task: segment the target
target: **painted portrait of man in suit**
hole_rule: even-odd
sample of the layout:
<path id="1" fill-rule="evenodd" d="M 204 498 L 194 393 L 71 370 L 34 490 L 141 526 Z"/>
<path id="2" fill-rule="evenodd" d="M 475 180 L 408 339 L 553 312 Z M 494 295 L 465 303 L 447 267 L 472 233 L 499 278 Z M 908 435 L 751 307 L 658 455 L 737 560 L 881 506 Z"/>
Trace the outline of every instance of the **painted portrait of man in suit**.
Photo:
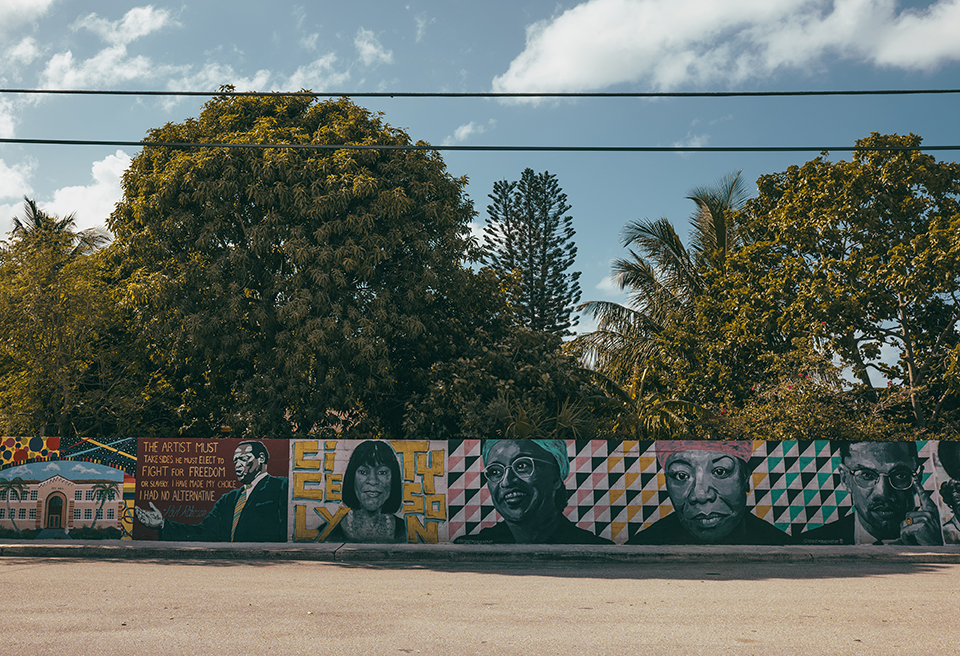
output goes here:
<path id="1" fill-rule="evenodd" d="M 234 471 L 240 486 L 222 495 L 207 515 L 197 524 L 183 523 L 166 518 L 151 501 L 148 509 L 135 507 L 135 518 L 146 528 L 157 529 L 160 541 L 253 542 L 285 542 L 287 538 L 287 518 L 288 478 L 268 475 L 267 466 L 270 456 L 264 444 L 258 441 L 245 441 L 238 444 L 233 456 Z"/>

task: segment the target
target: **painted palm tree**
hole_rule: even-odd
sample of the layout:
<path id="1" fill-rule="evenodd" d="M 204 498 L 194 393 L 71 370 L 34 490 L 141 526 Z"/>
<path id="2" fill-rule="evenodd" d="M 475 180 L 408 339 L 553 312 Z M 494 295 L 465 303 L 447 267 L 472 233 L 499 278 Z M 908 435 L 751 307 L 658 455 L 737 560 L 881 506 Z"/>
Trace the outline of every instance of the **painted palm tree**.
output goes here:
<path id="1" fill-rule="evenodd" d="M 95 527 L 96 523 L 98 519 L 103 517 L 103 507 L 107 501 L 114 501 L 118 495 L 117 485 L 113 483 L 96 483 L 92 489 L 95 499 L 100 501 L 99 506 L 94 516 L 94 520 L 90 527 L 92 531 Z"/>
<path id="2" fill-rule="evenodd" d="M 735 218 L 749 197 L 741 173 L 737 172 L 722 179 L 714 186 L 693 189 L 688 197 L 697 206 L 690 220 L 691 246 L 687 248 L 671 222 L 666 218 L 631 221 L 622 231 L 622 241 L 629 250 L 629 257 L 616 259 L 611 271 L 621 290 L 627 291 L 628 305 L 605 301 L 593 301 L 582 304 L 579 309 L 597 320 L 597 329 L 571 341 L 567 348 L 595 371 L 613 395 L 621 398 L 644 430 L 661 434 L 677 428 L 682 414 L 697 413 L 694 405 L 687 402 L 656 397 L 655 391 L 645 390 L 646 363 L 656 360 L 660 351 L 657 337 L 668 325 L 689 315 L 697 298 L 707 290 L 705 276 L 709 270 L 725 274 L 728 254 L 752 240 Z"/>
<path id="3" fill-rule="evenodd" d="M 10 480 L 0 479 L 0 492 L 3 492 L 6 499 L 7 514 L 13 525 L 13 529 L 19 534 L 20 530 L 17 526 L 15 520 L 15 514 L 11 508 L 10 503 L 11 498 L 15 495 L 21 499 L 25 496 L 26 488 L 24 482 L 20 477 L 16 477 Z"/>

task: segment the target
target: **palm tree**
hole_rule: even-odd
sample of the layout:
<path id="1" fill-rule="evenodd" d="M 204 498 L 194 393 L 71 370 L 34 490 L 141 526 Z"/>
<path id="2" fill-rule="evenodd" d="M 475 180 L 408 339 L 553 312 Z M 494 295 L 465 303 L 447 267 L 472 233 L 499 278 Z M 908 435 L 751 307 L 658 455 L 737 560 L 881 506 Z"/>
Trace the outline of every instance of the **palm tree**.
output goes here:
<path id="1" fill-rule="evenodd" d="M 597 331 L 577 337 L 568 348 L 622 387 L 636 386 L 641 372 L 640 363 L 657 352 L 654 338 L 667 325 L 690 310 L 696 298 L 706 291 L 705 273 L 709 270 L 725 273 L 728 253 L 751 240 L 736 220 L 736 213 L 743 208 L 747 198 L 746 187 L 739 171 L 720 180 L 716 186 L 695 188 L 688 197 L 697 205 L 691 220 L 691 249 L 686 248 L 671 222 L 667 218 L 631 221 L 622 231 L 622 240 L 631 256 L 615 260 L 612 269 L 621 289 L 628 292 L 628 306 L 606 301 L 592 301 L 582 304 L 579 309 L 595 317 L 598 323 Z"/>
<path id="2" fill-rule="evenodd" d="M 94 529 L 97 521 L 102 515 L 103 507 L 107 501 L 112 501 L 117 498 L 118 492 L 114 483 L 96 483 L 93 487 L 94 498 L 100 500 L 100 504 L 94 516 L 94 520 L 90 527 L 91 531 Z"/>
<path id="3" fill-rule="evenodd" d="M 10 505 L 11 496 L 16 494 L 19 499 L 24 496 L 26 489 L 24 482 L 21 477 L 16 477 L 10 480 L 0 479 L 0 492 L 3 492 L 6 499 L 7 514 L 13 525 L 13 528 L 19 535 L 20 531 L 15 522 L 15 515 L 12 511 Z"/>
<path id="4" fill-rule="evenodd" d="M 747 200 L 747 190 L 739 171 L 721 179 L 715 186 L 695 188 L 688 197 L 697 206 L 690 220 L 691 247 L 687 248 L 669 219 L 638 220 L 628 223 L 622 233 L 622 241 L 629 250 L 629 257 L 616 259 L 612 268 L 621 290 L 627 290 L 628 305 L 605 301 L 590 301 L 577 308 L 597 320 L 597 329 L 572 340 L 566 347 L 596 372 L 608 391 L 625 403 L 636 427 L 659 434 L 679 429 L 682 414 L 699 413 L 698 407 L 685 401 L 660 398 L 655 391 L 645 389 L 647 372 L 646 363 L 657 360 L 660 350 L 657 337 L 666 327 L 690 314 L 697 298 L 707 291 L 706 274 L 711 271 L 725 275 L 728 254 L 751 241 L 736 216 Z"/>
<path id="5" fill-rule="evenodd" d="M 68 261 L 77 255 L 88 253 L 97 249 L 108 240 L 107 236 L 100 230 L 92 228 L 75 232 L 76 222 L 76 214 L 72 213 L 62 218 L 50 215 L 39 209 L 35 201 L 24 196 L 24 218 L 14 217 L 11 232 L 11 237 L 23 239 L 34 239 L 65 238 L 70 251 L 66 252 Z"/>

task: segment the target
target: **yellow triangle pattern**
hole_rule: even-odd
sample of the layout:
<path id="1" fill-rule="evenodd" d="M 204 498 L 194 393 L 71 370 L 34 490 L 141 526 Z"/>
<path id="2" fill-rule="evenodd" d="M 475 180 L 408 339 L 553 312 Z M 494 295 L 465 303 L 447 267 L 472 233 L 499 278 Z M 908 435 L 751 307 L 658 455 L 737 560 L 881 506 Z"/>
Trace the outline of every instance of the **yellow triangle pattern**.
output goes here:
<path id="1" fill-rule="evenodd" d="M 626 490 L 612 489 L 609 492 L 609 501 L 611 505 L 616 505 L 625 494 Z"/>
<path id="2" fill-rule="evenodd" d="M 623 457 L 618 457 L 608 456 L 607 461 L 608 473 L 612 472 L 616 465 L 623 461 Z"/>
<path id="3" fill-rule="evenodd" d="M 615 540 L 624 529 L 626 528 L 627 524 L 626 522 L 611 522 L 611 537 Z"/>
<path id="4" fill-rule="evenodd" d="M 772 506 L 756 506 L 756 514 L 760 519 L 765 519 L 772 509 Z"/>

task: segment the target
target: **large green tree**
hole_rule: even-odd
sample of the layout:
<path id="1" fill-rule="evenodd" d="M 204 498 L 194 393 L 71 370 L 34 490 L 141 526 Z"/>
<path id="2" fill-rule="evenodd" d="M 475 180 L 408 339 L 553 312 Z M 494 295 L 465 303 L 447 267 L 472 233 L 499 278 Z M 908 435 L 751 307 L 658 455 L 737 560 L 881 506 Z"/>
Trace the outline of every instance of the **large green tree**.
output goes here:
<path id="1" fill-rule="evenodd" d="M 769 300 L 767 312 L 775 312 L 782 332 L 809 334 L 823 353 L 834 355 L 851 368 L 864 390 L 873 395 L 876 402 L 894 408 L 907 404 L 910 423 L 917 429 L 945 427 L 957 405 L 957 363 L 960 352 L 960 164 L 938 161 L 920 150 L 921 137 L 872 134 L 856 142 L 858 149 L 850 161 L 831 161 L 822 156 L 778 174 L 762 176 L 758 182 L 759 194 L 745 209 L 760 240 L 741 264 L 745 286 L 759 292 Z M 891 381 L 892 390 L 875 393 L 871 370 Z"/>
<path id="2" fill-rule="evenodd" d="M 519 181 L 498 180 L 494 185 L 481 247 L 482 261 L 502 277 L 515 276 L 518 282 L 509 289 L 519 324 L 531 330 L 567 335 L 576 318 L 572 313 L 580 298 L 579 272 L 568 271 L 575 261 L 577 252 L 571 216 L 565 214 L 571 209 L 555 175 L 546 171 L 538 174 L 528 167 L 522 173 Z"/>
<path id="3" fill-rule="evenodd" d="M 321 102 L 303 97 L 242 97 L 222 95 L 206 103 L 199 117 L 152 130 L 123 179 L 124 196 L 108 223 L 116 238 L 110 249 L 126 284 L 126 304 L 133 312 L 169 387 L 178 398 L 177 415 L 184 433 L 208 435 L 225 428 L 265 437 L 299 434 L 354 422 L 357 428 L 399 437 L 408 400 L 428 387 L 431 366 L 457 355 L 456 335 L 472 322 L 458 293 L 467 287 L 472 273 L 463 267 L 473 209 L 463 192 L 466 179 L 450 177 L 438 153 L 430 150 L 223 148 L 214 144 L 369 145 L 410 146 L 409 136 L 346 99 Z M 211 146 L 158 147 L 150 142 L 207 143 Z"/>

